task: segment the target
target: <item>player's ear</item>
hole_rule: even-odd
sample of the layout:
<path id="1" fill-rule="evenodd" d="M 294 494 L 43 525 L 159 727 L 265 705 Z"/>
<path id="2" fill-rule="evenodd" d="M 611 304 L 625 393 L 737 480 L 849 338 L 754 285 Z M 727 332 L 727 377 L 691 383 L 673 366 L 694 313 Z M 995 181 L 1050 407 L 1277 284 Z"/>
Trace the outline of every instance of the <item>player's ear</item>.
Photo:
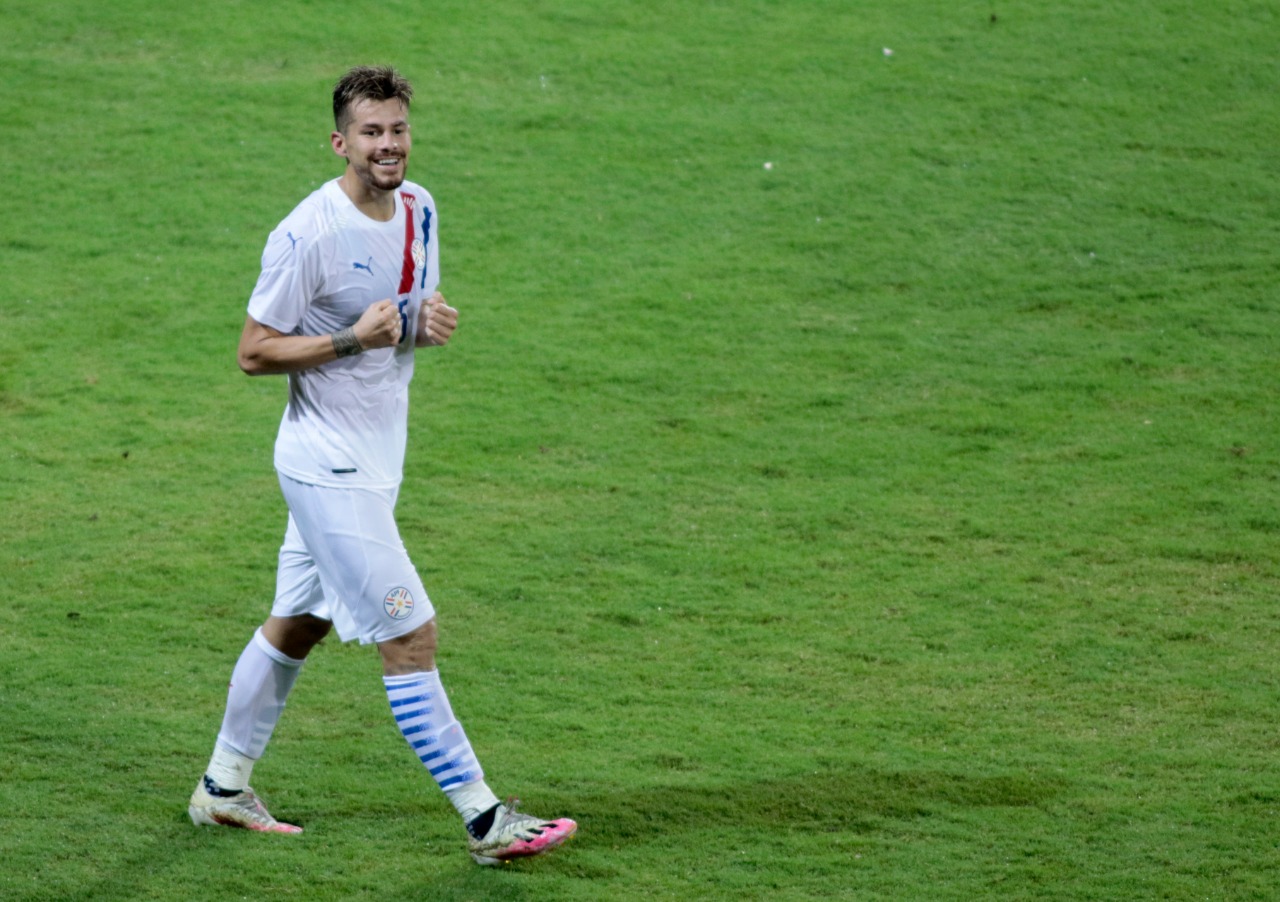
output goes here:
<path id="1" fill-rule="evenodd" d="M 335 131 L 331 133 L 331 145 L 336 155 L 346 158 L 347 156 L 345 145 L 345 136 L 340 131 Z"/>

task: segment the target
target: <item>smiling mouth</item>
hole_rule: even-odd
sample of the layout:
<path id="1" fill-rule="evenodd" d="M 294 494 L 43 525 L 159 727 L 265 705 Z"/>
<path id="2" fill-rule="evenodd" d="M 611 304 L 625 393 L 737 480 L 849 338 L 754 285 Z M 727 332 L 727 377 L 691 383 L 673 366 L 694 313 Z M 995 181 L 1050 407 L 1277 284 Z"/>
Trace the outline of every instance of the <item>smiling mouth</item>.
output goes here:
<path id="1" fill-rule="evenodd" d="M 376 164 L 380 166 L 393 166 L 398 165 L 401 160 L 397 157 L 393 158 L 388 158 L 376 160 Z"/>

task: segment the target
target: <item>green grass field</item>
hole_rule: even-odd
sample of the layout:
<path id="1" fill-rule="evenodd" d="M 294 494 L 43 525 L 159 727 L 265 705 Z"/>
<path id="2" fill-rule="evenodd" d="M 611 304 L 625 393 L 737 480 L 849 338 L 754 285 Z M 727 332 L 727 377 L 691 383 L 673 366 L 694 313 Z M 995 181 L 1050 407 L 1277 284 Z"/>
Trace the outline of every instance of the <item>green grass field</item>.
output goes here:
<path id="1" fill-rule="evenodd" d="M 9 148 L 0 237 L 0 900 L 1127 900 L 1274 899 L 1279 890 L 1280 558 L 1280 303 L 1280 5 L 1254 0 L 1024 3 L 714 2 L 273 3 L 10 2 L 0 10 L 0 123 Z M 213 745 L 233 661 L 268 609 L 285 513 L 270 461 L 285 384 L 241 375 L 233 356 L 266 234 L 306 193 L 341 171 L 328 146 L 330 85 L 350 64 L 392 61 L 416 84 L 412 175 L 440 205 L 443 290 L 463 318 L 451 347 L 423 355 L 416 380 L 400 525 L 439 612 L 445 683 L 496 790 L 582 824 L 577 839 L 548 859 L 494 871 L 472 865 L 452 811 L 390 723 L 374 650 L 327 641 L 309 661 L 254 782 L 278 815 L 306 825 L 298 839 L 191 827 L 184 805 Z"/>

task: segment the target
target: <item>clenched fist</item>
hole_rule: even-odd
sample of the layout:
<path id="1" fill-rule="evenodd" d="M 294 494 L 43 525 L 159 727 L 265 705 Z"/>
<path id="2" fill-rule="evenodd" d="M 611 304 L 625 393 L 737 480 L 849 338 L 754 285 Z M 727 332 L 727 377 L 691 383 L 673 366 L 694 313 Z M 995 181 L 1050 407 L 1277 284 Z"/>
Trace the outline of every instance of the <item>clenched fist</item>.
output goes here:
<path id="1" fill-rule="evenodd" d="M 432 297 L 423 302 L 420 313 L 416 341 L 417 346 L 439 346 L 447 343 L 455 330 L 458 322 L 458 311 L 448 305 L 440 292 L 435 292 Z"/>
<path id="2" fill-rule="evenodd" d="M 397 305 L 387 298 L 373 304 L 367 308 L 353 327 L 355 336 L 364 351 L 377 348 L 394 347 L 399 343 L 402 332 L 401 317 Z"/>

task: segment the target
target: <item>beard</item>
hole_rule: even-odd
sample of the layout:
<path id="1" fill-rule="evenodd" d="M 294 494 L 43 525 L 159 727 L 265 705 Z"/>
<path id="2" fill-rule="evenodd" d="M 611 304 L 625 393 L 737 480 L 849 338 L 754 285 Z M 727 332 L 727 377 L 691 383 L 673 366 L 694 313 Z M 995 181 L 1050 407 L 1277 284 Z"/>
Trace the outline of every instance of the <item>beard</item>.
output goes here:
<path id="1" fill-rule="evenodd" d="M 400 187 L 405 180 L 405 173 L 407 169 L 407 160 L 402 158 L 401 165 L 394 170 L 389 172 L 371 163 L 362 167 L 353 167 L 358 177 L 369 186 L 381 191 L 391 191 Z"/>

